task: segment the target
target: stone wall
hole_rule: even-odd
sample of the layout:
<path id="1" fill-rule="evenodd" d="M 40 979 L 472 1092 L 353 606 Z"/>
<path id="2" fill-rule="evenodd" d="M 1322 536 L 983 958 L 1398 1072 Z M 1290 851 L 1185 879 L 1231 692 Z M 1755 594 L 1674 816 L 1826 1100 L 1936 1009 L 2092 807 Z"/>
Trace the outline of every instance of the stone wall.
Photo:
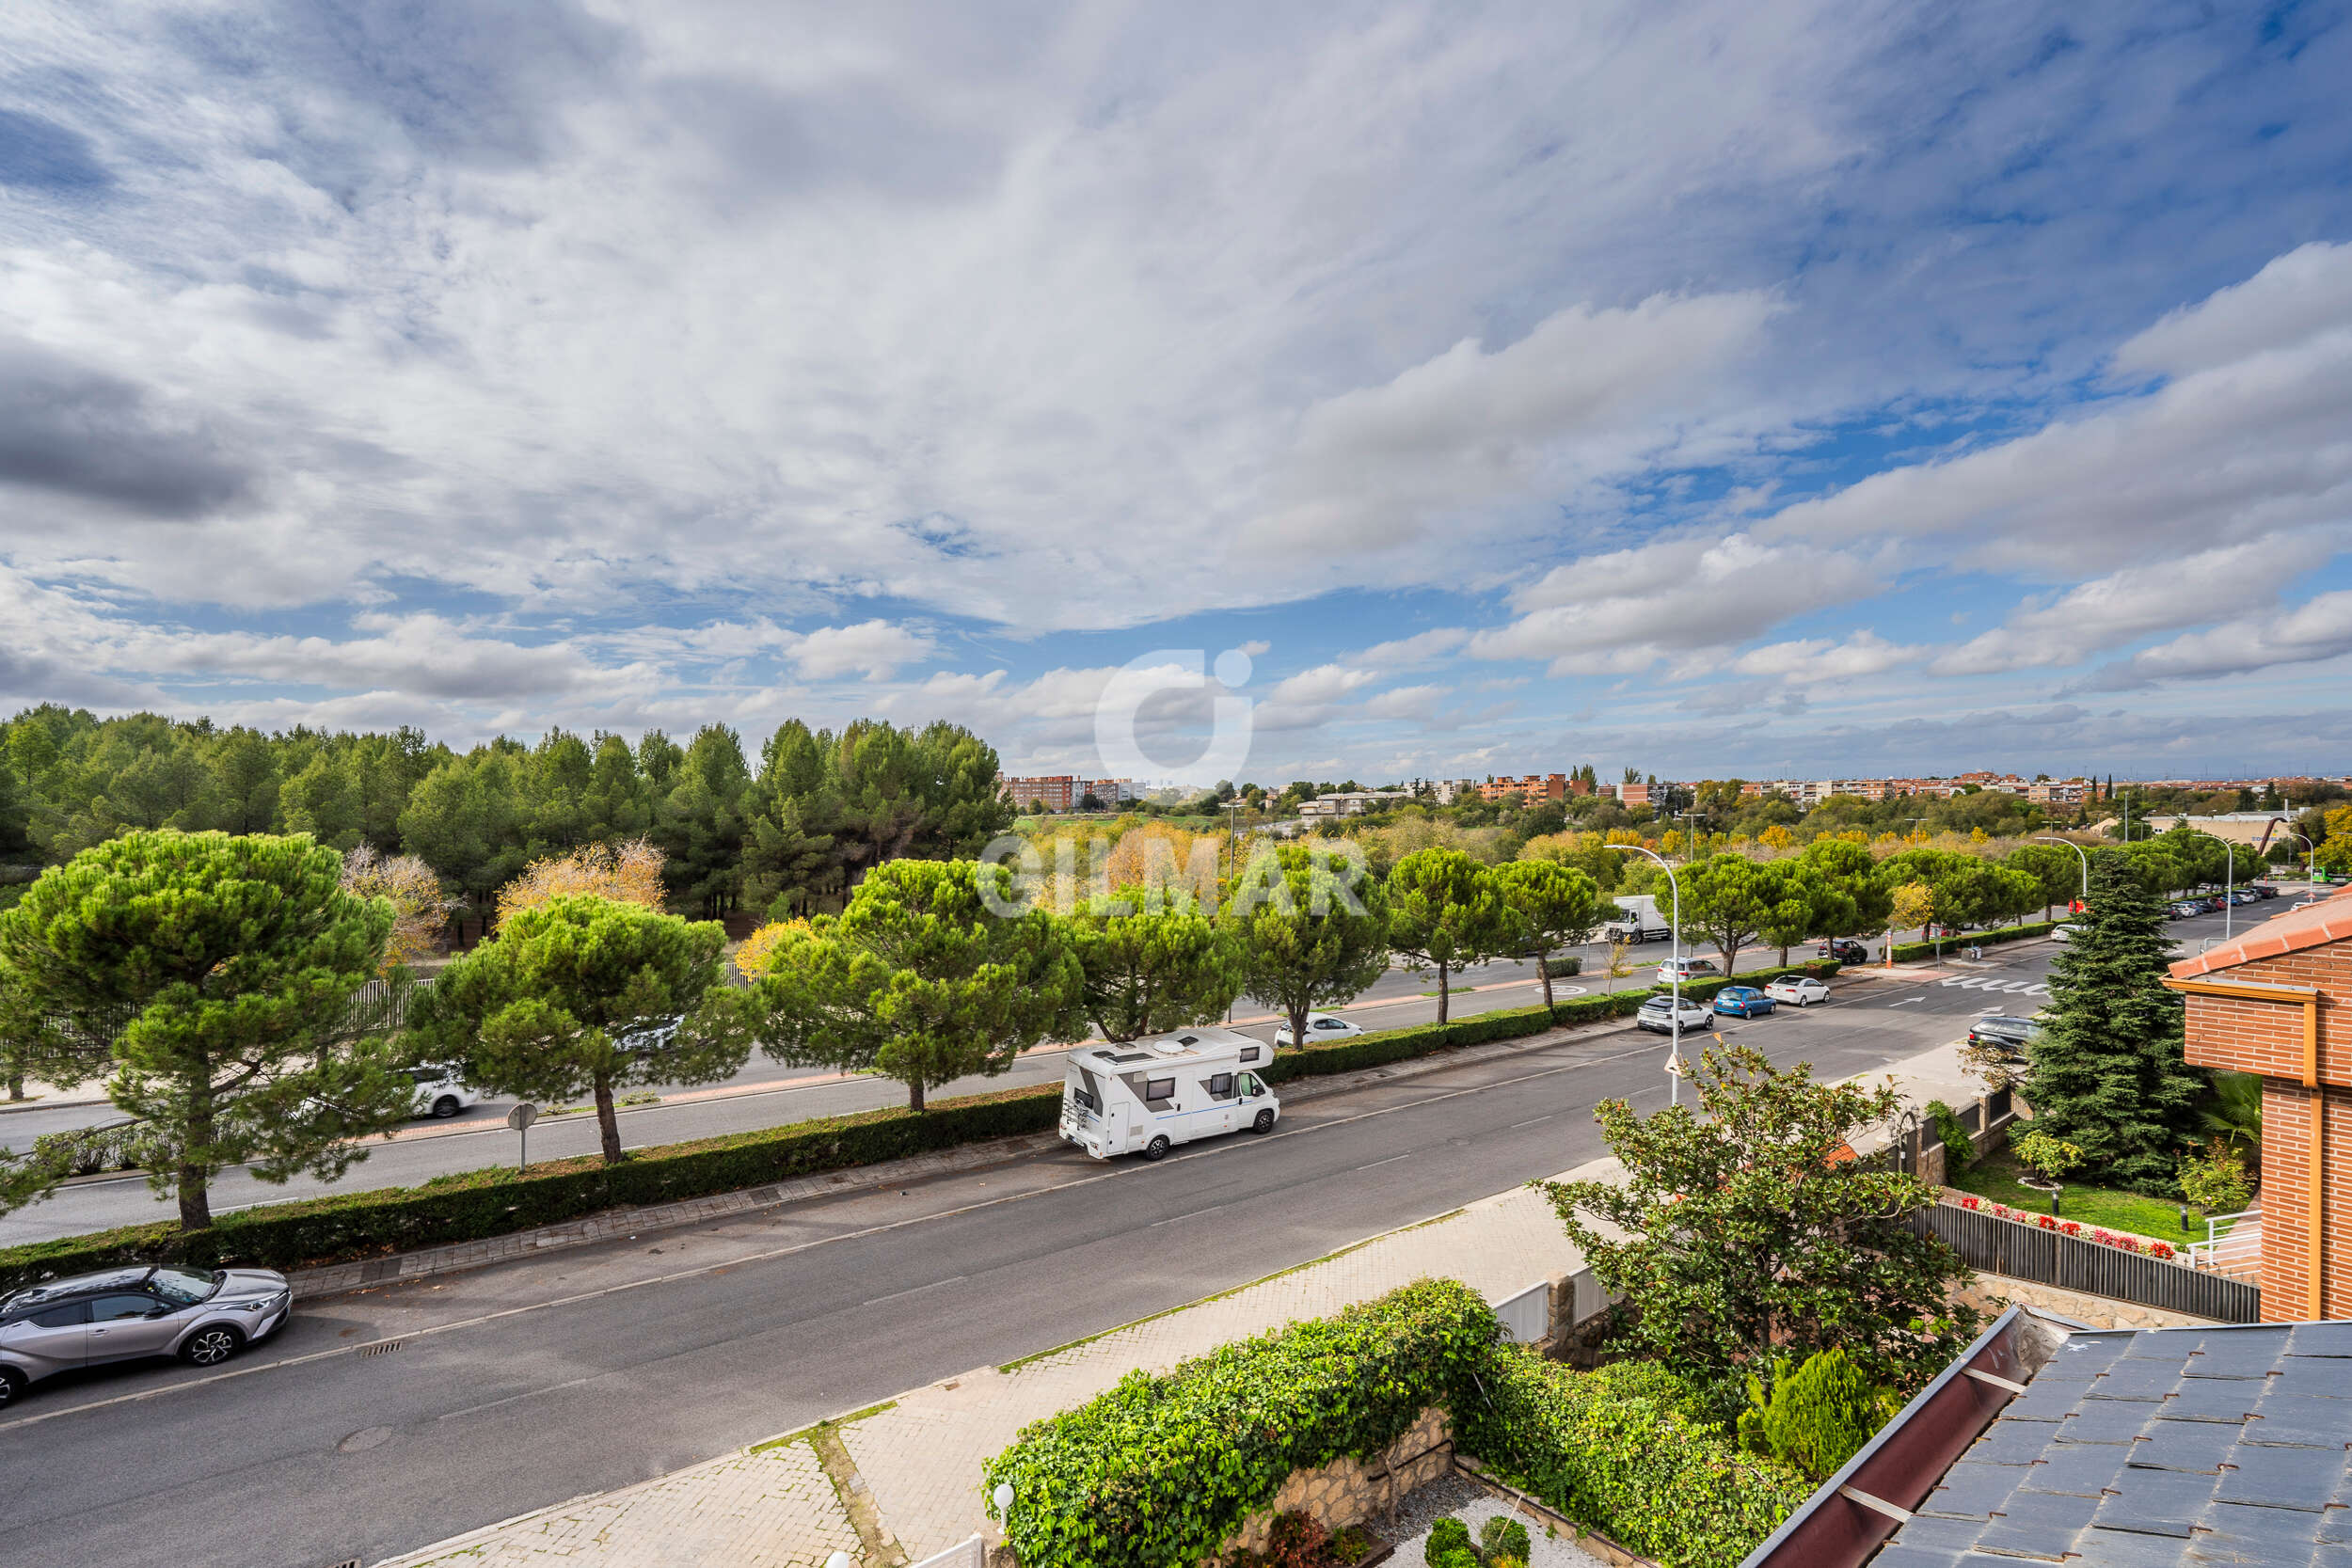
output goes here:
<path id="1" fill-rule="evenodd" d="M 1367 1462 L 1344 1456 L 1318 1469 L 1295 1471 L 1279 1489 L 1270 1508 L 1254 1514 L 1220 1549 L 1221 1558 L 1240 1549 L 1263 1550 L 1274 1521 L 1279 1514 L 1295 1511 L 1308 1513 L 1330 1531 L 1375 1521 L 1416 1488 L 1451 1472 L 1454 1458 L 1449 1420 L 1442 1409 L 1428 1409 L 1392 1445 Z"/>
<path id="2" fill-rule="evenodd" d="M 2100 1328 L 2144 1328 L 2212 1325 L 2215 1321 L 1999 1275 L 1979 1274 L 1970 1276 L 1970 1283 L 1954 1291 L 1952 1299 L 1979 1307 L 1990 1317 L 2013 1305 L 2028 1305 Z"/>

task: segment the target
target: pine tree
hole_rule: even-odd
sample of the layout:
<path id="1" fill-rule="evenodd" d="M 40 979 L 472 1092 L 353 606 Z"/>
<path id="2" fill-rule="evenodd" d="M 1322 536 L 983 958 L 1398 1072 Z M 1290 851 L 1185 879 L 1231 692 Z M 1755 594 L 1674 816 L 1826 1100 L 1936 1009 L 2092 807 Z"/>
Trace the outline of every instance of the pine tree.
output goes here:
<path id="1" fill-rule="evenodd" d="M 2031 1127 L 2081 1148 L 2088 1175 L 2152 1195 L 2176 1196 L 2176 1163 L 2195 1147 L 2196 1106 L 2205 1087 L 2204 1076 L 2184 1061 L 2184 1005 L 2162 983 L 2171 951 L 2160 901 L 2141 885 L 2123 854 L 2109 851 L 2093 859 L 2088 909 L 2074 924 L 2074 936 L 2053 962 L 2050 1002 L 2022 1091 L 2035 1113 Z"/>

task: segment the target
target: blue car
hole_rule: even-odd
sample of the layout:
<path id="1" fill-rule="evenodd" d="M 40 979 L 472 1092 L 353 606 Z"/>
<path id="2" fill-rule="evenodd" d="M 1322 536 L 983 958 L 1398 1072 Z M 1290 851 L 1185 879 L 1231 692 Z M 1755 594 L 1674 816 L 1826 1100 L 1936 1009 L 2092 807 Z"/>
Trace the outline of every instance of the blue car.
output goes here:
<path id="1" fill-rule="evenodd" d="M 1717 1014 L 1750 1018 L 1773 1012 L 1776 1005 L 1762 990 L 1747 986 L 1729 986 L 1718 991 L 1714 999 L 1714 1010 Z"/>

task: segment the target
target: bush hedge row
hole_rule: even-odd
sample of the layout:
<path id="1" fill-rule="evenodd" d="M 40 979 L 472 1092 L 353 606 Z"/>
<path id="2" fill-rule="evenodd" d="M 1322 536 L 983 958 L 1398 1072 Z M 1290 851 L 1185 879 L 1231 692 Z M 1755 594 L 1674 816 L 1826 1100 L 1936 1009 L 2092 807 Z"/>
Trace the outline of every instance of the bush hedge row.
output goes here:
<path id="1" fill-rule="evenodd" d="M 2059 922 L 2050 921 L 1971 933 L 1945 939 L 1940 945 L 1942 954 L 1949 954 L 1975 945 L 1991 945 L 2047 935 Z M 1939 943 L 1928 942 L 1897 943 L 1892 950 L 1893 962 L 1905 962 L 1935 958 L 1939 955 Z"/>
<path id="2" fill-rule="evenodd" d="M 1721 1429 L 1694 1418 L 1692 1402 L 1669 1371 L 1649 1363 L 1626 1363 L 1583 1374 L 1517 1346 L 1496 1346 L 1478 1374 L 1478 1394 L 1454 1406 L 1456 1447 L 1552 1508 L 1672 1568 L 1733 1568 L 1814 1490 L 1812 1481 L 1775 1459 L 1741 1452 Z"/>
<path id="3" fill-rule="evenodd" d="M 1057 1125 L 1060 1089 L 1045 1085 L 941 1101 L 921 1116 L 900 1109 L 880 1110 L 635 1151 L 620 1165 L 606 1167 L 595 1157 L 542 1164 L 524 1174 L 502 1168 L 443 1177 L 420 1186 L 341 1193 L 222 1215 L 209 1231 L 183 1239 L 172 1223 L 161 1222 L 0 1249 L 0 1294 L 40 1280 L 133 1262 L 184 1261 L 199 1266 L 306 1268 L 508 1234 L 617 1208 L 678 1201 L 1054 1128 Z M 1650 991 L 1631 990 L 1562 1003 L 1368 1035 L 1277 1055 L 1263 1075 L 1274 1084 L 1380 1066 L 1455 1047 L 1537 1034 L 1552 1027 L 1631 1015 Z M 1739 976 L 1744 984 L 1787 973 L 1835 974 L 1838 965 L 1821 962 Z M 1711 996 L 1716 982 L 1684 986 L 1686 996 Z"/>
<path id="4" fill-rule="evenodd" d="M 1491 1357 L 1500 1333 L 1496 1318 L 1475 1292 L 1454 1281 L 1422 1280 L 1340 1313 L 1224 1347 L 1159 1377 L 1137 1371 L 1088 1403 L 1026 1426 L 1012 1446 L 985 1464 L 985 1490 L 1009 1481 L 1015 1497 L 1004 1528 L 1025 1568 L 1159 1568 L 1207 1561 L 1250 1515 L 1268 1506 L 1294 1469 L 1319 1467 L 1344 1454 L 1366 1458 L 1392 1443 L 1431 1405 L 1454 1406 Z"/>

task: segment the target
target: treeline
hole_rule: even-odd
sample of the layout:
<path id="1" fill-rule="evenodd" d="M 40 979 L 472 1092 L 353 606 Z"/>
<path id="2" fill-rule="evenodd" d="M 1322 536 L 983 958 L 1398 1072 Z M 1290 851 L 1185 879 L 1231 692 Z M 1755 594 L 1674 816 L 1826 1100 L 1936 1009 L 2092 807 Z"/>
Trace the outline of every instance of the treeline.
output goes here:
<path id="1" fill-rule="evenodd" d="M 789 720 L 769 736 L 755 763 L 731 726 L 706 724 L 683 746 L 657 729 L 638 739 L 551 729 L 534 744 L 502 736 L 461 753 L 412 728 L 360 734 L 297 728 L 272 734 L 143 714 L 102 721 L 87 711 L 47 705 L 18 714 L 0 736 L 0 856 L 18 865 L 20 879 L 129 832 L 152 829 L 310 834 L 326 846 L 419 855 L 479 919 L 497 890 L 534 861 L 588 845 L 645 837 L 663 850 L 669 896 L 679 908 L 715 917 L 743 907 L 782 914 L 837 906 L 864 871 L 888 858 L 973 855 L 1011 819 L 996 794 L 996 752 L 964 727 L 940 721 L 917 730 L 863 719 L 835 733 Z"/>

